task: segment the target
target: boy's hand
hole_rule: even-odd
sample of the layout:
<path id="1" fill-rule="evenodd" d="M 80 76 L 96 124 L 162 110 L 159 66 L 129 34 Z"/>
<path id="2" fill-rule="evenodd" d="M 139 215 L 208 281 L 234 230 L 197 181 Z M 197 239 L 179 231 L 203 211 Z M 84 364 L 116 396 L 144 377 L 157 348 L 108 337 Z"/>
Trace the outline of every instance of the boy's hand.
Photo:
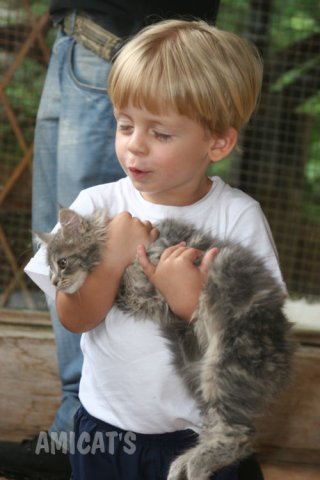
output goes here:
<path id="1" fill-rule="evenodd" d="M 108 265 L 113 265 L 118 271 L 123 272 L 128 265 L 135 259 L 137 247 L 140 243 L 146 247 L 152 243 L 157 238 L 159 234 L 158 230 L 148 221 L 143 222 L 136 218 L 127 212 L 122 212 L 113 218 L 108 225 L 106 248 L 104 254 L 104 258 Z"/>
<path id="2" fill-rule="evenodd" d="M 192 315 L 198 304 L 200 293 L 207 277 L 209 266 L 218 252 L 218 248 L 213 248 L 204 253 L 200 250 L 188 247 L 187 247 L 184 242 L 168 248 L 163 252 L 157 265 L 153 265 L 149 260 L 143 245 L 139 245 L 137 249 L 137 253 L 140 264 L 149 280 L 160 292 L 174 313 L 184 320 L 190 321 Z M 199 266 L 194 265 L 194 261 L 202 257 L 201 262 Z"/>
<path id="3" fill-rule="evenodd" d="M 137 245 L 141 244 L 148 246 L 157 238 L 159 231 L 148 221 L 143 222 L 131 216 L 127 211 L 114 217 L 109 223 L 107 229 L 107 239 L 102 261 L 86 278 L 81 288 L 74 294 L 57 293 L 56 302 L 57 309 L 60 320 L 65 327 L 71 331 L 79 333 L 91 330 L 102 321 L 113 306 L 124 269 L 135 259 Z"/>

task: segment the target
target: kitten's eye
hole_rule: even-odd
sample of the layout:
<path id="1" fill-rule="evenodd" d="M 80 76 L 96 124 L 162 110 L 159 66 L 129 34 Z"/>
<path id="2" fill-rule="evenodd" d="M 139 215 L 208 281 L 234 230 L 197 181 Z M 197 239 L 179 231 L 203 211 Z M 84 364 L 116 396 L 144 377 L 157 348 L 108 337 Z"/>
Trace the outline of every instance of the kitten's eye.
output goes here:
<path id="1" fill-rule="evenodd" d="M 57 262 L 58 265 L 61 270 L 64 270 L 66 268 L 67 264 L 67 260 L 64 256 L 63 258 L 59 259 Z"/>

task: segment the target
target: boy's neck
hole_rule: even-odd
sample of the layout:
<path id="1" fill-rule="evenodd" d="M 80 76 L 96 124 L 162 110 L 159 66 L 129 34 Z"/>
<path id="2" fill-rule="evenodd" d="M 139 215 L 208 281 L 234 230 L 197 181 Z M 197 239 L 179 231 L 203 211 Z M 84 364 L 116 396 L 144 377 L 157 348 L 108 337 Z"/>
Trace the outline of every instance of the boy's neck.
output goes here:
<path id="1" fill-rule="evenodd" d="M 148 202 L 160 205 L 175 206 L 179 207 L 191 205 L 201 200 L 210 191 L 213 182 L 209 177 L 205 177 L 203 184 L 195 191 L 184 191 L 183 194 L 176 192 L 161 192 L 161 195 L 153 194 L 155 193 L 143 192 L 144 191 L 139 192 L 143 199 Z"/>

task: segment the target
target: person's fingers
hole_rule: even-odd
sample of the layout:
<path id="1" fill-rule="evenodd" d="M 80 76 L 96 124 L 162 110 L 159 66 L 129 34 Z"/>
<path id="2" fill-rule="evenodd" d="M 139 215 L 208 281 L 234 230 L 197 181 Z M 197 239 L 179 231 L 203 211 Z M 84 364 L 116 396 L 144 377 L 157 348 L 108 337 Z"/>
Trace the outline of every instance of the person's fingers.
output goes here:
<path id="1" fill-rule="evenodd" d="M 150 279 L 154 274 L 156 267 L 150 262 L 145 249 L 144 245 L 138 245 L 137 250 L 137 256 L 139 263 L 143 270 L 146 276 Z"/>
<path id="2" fill-rule="evenodd" d="M 154 227 L 150 221 L 146 220 L 142 221 L 138 218 L 136 217 L 132 217 L 132 219 L 136 224 L 140 225 L 144 225 L 145 228 L 146 226 L 147 231 L 150 235 L 152 241 L 156 240 L 156 239 L 159 235 L 159 230 L 155 227 Z"/>
<path id="3" fill-rule="evenodd" d="M 196 248 L 190 247 L 185 247 L 184 250 L 181 250 L 180 255 L 185 259 L 187 259 L 193 262 L 198 259 L 202 257 L 204 252 L 201 250 Z"/>
<path id="4" fill-rule="evenodd" d="M 142 223 L 147 227 L 150 232 L 153 228 L 153 226 L 151 222 L 147 220 L 144 220 Z"/>
<path id="5" fill-rule="evenodd" d="M 150 233 L 152 240 L 153 241 L 157 239 L 159 235 L 159 230 L 155 227 L 153 227 L 150 232 Z"/>
<path id="6" fill-rule="evenodd" d="M 219 248 L 215 247 L 213 247 L 205 253 L 202 259 L 201 263 L 199 267 L 200 271 L 206 276 L 207 276 L 209 269 L 210 266 L 212 262 L 218 253 L 219 252 Z"/>
<path id="7" fill-rule="evenodd" d="M 131 214 L 132 213 L 130 213 L 127 211 L 123 211 L 116 215 L 116 217 L 121 218 L 133 218 Z"/>
<path id="8" fill-rule="evenodd" d="M 169 247 L 164 250 L 161 256 L 161 259 L 164 260 L 170 257 L 175 257 L 180 255 L 181 251 L 185 250 L 186 242 L 180 242 L 180 243 Z"/>

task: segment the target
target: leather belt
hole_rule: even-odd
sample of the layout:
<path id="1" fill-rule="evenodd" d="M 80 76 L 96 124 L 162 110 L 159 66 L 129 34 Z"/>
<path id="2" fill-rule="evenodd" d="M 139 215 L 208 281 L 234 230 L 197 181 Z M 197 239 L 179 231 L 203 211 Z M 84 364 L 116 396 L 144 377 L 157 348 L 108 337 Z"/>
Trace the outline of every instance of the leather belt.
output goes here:
<path id="1" fill-rule="evenodd" d="M 75 40 L 86 48 L 90 50 L 100 57 L 108 61 L 110 61 L 120 46 L 121 44 L 121 39 L 112 33 L 106 30 L 86 16 L 83 12 L 72 12 L 64 17 L 62 25 L 63 31 L 69 36 L 73 37 Z"/>

